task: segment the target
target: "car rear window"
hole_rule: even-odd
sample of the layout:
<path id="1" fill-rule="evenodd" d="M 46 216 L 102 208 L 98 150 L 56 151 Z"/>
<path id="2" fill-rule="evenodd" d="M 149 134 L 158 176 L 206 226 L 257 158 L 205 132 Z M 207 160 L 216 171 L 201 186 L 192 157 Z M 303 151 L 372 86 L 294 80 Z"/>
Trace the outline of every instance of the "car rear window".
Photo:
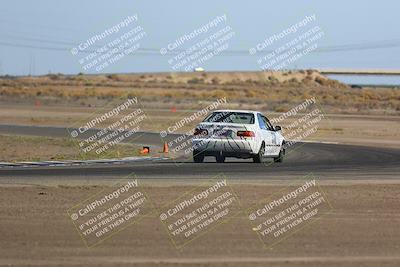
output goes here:
<path id="1" fill-rule="evenodd" d="M 238 112 L 214 112 L 208 116 L 203 122 L 218 122 L 229 123 L 248 124 L 254 124 L 254 116 L 252 113 Z"/>

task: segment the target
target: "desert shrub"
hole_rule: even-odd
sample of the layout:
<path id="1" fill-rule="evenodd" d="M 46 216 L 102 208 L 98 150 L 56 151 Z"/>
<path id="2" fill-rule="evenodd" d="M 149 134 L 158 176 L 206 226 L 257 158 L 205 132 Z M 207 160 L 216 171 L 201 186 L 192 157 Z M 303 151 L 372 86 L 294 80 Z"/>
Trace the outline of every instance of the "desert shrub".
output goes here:
<path id="1" fill-rule="evenodd" d="M 187 81 L 188 84 L 197 84 L 204 83 L 204 79 L 200 79 L 196 77 L 193 78 Z"/>
<path id="2" fill-rule="evenodd" d="M 115 81 L 120 81 L 121 80 L 119 76 L 116 74 L 110 74 L 106 76 L 108 79 Z"/>
<path id="3" fill-rule="evenodd" d="M 275 84 L 279 83 L 279 81 L 276 77 L 272 76 L 269 76 L 268 79 L 271 84 Z"/>
<path id="4" fill-rule="evenodd" d="M 211 80 L 211 83 L 215 85 L 216 85 L 220 84 L 221 80 L 217 77 L 213 77 Z"/>
<path id="5" fill-rule="evenodd" d="M 216 90 L 212 92 L 211 95 L 213 97 L 218 98 L 222 98 L 227 96 L 226 92 L 223 90 Z"/>
<path id="6" fill-rule="evenodd" d="M 248 98 L 253 98 L 257 96 L 257 93 L 255 91 L 251 90 L 246 90 L 245 92 L 245 96 Z"/>
<path id="7" fill-rule="evenodd" d="M 51 80 L 59 80 L 61 79 L 63 75 L 61 74 L 48 74 L 47 77 Z"/>
<path id="8" fill-rule="evenodd" d="M 317 76 L 315 79 L 315 82 L 323 86 L 334 88 L 342 88 L 349 87 L 345 85 L 339 82 L 339 81 L 328 79 L 321 77 Z"/>
<path id="9" fill-rule="evenodd" d="M 279 106 L 275 107 L 274 111 L 277 112 L 285 112 L 289 111 L 289 108 L 286 106 Z"/>
<path id="10" fill-rule="evenodd" d="M 326 86 L 327 84 L 327 80 L 321 77 L 316 77 L 315 80 L 315 82 L 323 86 Z"/>

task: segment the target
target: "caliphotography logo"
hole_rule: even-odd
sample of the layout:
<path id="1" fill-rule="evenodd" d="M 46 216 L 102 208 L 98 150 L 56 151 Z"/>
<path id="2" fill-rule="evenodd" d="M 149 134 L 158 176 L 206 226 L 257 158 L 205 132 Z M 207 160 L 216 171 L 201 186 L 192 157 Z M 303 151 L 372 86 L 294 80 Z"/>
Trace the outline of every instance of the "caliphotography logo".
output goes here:
<path id="1" fill-rule="evenodd" d="M 63 0 L 53 1 L 3 0 L 0 11 L 0 266 L 199 266 L 400 266 L 399 231 L 400 175 L 400 47 L 398 13 L 400 3 L 393 1 L 256 1 L 127 1 Z"/>

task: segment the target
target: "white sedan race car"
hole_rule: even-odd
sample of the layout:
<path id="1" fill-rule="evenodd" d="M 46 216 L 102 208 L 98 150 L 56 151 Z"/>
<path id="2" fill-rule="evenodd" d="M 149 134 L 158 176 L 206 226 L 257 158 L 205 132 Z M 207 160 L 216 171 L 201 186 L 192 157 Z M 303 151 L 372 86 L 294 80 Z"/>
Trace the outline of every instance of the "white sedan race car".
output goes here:
<path id="1" fill-rule="evenodd" d="M 267 158 L 273 158 L 275 162 L 282 162 L 285 153 L 284 138 L 281 133 L 281 126 L 274 127 L 264 115 L 257 111 L 237 110 L 217 110 L 209 115 L 196 127 L 192 141 L 193 149 L 193 160 L 197 163 L 203 162 L 205 156 L 214 156 L 219 163 L 224 162 L 226 157 L 244 158 L 242 159 L 252 158 L 254 163 L 261 163 Z"/>

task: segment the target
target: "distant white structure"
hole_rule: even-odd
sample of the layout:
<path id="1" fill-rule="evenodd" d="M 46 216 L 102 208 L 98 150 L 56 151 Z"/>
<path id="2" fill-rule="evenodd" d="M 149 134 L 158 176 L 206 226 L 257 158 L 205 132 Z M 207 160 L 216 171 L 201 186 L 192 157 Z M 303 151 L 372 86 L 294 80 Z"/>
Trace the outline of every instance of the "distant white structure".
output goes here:
<path id="1" fill-rule="evenodd" d="M 194 67 L 194 72 L 204 72 L 205 71 L 204 68 L 200 67 L 196 67 L 195 69 Z"/>

